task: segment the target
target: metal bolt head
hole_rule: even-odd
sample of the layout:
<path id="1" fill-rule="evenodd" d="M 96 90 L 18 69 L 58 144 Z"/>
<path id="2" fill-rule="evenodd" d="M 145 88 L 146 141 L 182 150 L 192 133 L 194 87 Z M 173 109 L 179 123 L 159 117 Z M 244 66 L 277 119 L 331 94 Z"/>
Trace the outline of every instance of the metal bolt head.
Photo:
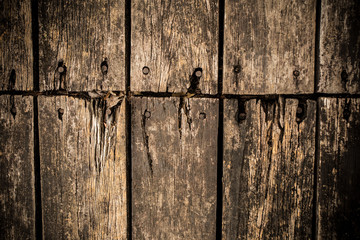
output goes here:
<path id="1" fill-rule="evenodd" d="M 146 110 L 144 114 L 144 115 L 146 118 L 150 118 L 151 116 L 151 112 L 150 112 Z"/>
<path id="2" fill-rule="evenodd" d="M 150 71 L 149 67 L 145 66 L 144 66 L 142 70 L 142 72 L 144 75 L 148 75 Z"/>
<path id="3" fill-rule="evenodd" d="M 199 119 L 204 120 L 202 119 L 206 119 L 206 113 L 203 113 L 203 112 L 199 114 Z"/>
<path id="4" fill-rule="evenodd" d="M 301 74 L 300 73 L 298 70 L 294 70 L 293 73 L 294 76 L 297 77 Z"/>
<path id="5" fill-rule="evenodd" d="M 235 74 L 236 73 L 237 74 L 241 72 L 241 66 L 239 65 L 235 65 L 233 70 Z"/>
<path id="6" fill-rule="evenodd" d="M 202 75 L 202 71 L 201 70 L 197 70 L 195 73 L 196 77 L 200 78 Z"/>

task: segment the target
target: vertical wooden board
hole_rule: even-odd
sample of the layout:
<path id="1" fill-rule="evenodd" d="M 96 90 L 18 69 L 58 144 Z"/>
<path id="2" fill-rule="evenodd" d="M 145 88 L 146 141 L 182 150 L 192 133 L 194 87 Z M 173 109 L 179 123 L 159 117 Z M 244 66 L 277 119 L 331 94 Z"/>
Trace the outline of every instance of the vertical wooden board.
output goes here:
<path id="1" fill-rule="evenodd" d="M 125 239 L 127 226 L 126 195 L 126 175 L 125 113 L 125 101 L 121 98 L 116 106 L 107 111 L 110 102 L 96 99 L 90 101 L 64 96 L 56 97 L 39 97 L 39 127 L 41 170 L 42 199 L 44 239 Z"/>
<path id="2" fill-rule="evenodd" d="M 360 140 L 360 99 L 350 98 L 319 98 L 320 118 L 319 145 L 318 179 L 317 196 L 317 233 L 318 239 L 358 239 L 360 235 L 360 193 L 358 185 L 360 181 L 360 168 L 359 164 L 360 156 L 359 144 Z"/>
<path id="3" fill-rule="evenodd" d="M 135 0 L 132 3 L 131 60 L 131 91 L 138 91 L 167 92 L 185 92 L 190 88 L 198 89 L 204 94 L 213 94 L 217 93 L 218 56 L 218 34 L 219 28 L 218 23 L 219 5 L 218 0 L 191 0 L 165 1 L 151 0 L 147 1 Z M 196 68 L 202 68 L 202 75 L 199 79 L 193 74 Z M 147 66 L 150 71 L 148 74 L 144 73 L 143 68 Z"/>
<path id="4" fill-rule="evenodd" d="M 216 234 L 216 203 L 217 181 L 217 148 L 218 100 L 214 99 L 144 98 L 134 98 L 131 103 L 132 107 L 132 203 L 133 239 L 215 239 Z"/>
<path id="5" fill-rule="evenodd" d="M 35 219 L 34 164 L 33 106 L 33 98 L 29 97 L 2 95 L 0 98 L 0 129 L 0 181 L 1 185 L 0 192 L 0 239 L 35 239 Z"/>
<path id="6" fill-rule="evenodd" d="M 245 0 L 225 0 L 224 56 L 224 76 L 223 85 L 224 93 L 237 94 L 259 94 L 312 93 L 314 85 L 315 29 L 316 1 L 288 0 L 284 1 L 260 0 L 253 1 Z"/>
<path id="7" fill-rule="evenodd" d="M 360 2 L 357 0 L 321 0 L 321 7 L 320 32 L 320 77 L 318 85 L 318 91 L 326 93 L 360 93 L 360 21 L 359 17 L 360 7 Z"/>
<path id="8" fill-rule="evenodd" d="M 4 91 L 7 90 L 33 90 L 33 56 L 32 33 L 32 28 L 31 21 L 32 23 L 31 10 L 31 0 L 19 0 L 15 1 L 9 0 L 5 0 L 0 2 L 1 10 L 0 47 L 0 90 Z"/>
<path id="9" fill-rule="evenodd" d="M 224 101 L 224 149 L 223 172 L 223 220 L 222 233 L 223 239 L 310 239 L 312 231 L 313 184 L 315 145 L 315 121 L 316 103 L 310 100 L 301 103 L 297 99 L 261 100 L 250 100 L 242 103 L 234 99 Z M 297 113 L 297 107 L 303 105 L 303 115 Z M 299 124 L 296 118 L 300 118 L 301 122 Z"/>
<path id="10" fill-rule="evenodd" d="M 125 90 L 125 0 L 121 0 L 117 1 L 113 0 L 105 1 L 96 0 L 82 1 L 78 0 L 70 1 L 42 0 L 39 3 L 39 22 L 40 28 L 39 33 L 40 63 L 40 86 L 41 90 L 50 90 L 65 89 L 71 91 L 112 90 Z"/>

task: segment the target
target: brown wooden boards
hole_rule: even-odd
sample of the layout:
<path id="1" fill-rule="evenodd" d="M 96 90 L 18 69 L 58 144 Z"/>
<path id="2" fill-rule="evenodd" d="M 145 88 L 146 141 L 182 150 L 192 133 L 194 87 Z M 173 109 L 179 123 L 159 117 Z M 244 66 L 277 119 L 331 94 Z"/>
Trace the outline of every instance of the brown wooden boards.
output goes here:
<path id="1" fill-rule="evenodd" d="M 244 0 L 225 0 L 224 56 L 224 76 L 223 85 L 224 93 L 235 94 L 312 93 L 314 84 L 315 34 L 315 0 L 308 1 L 292 0 L 283 1 L 261 0 L 252 1 Z"/>
<path id="2" fill-rule="evenodd" d="M 213 94 L 217 93 L 218 52 L 218 19 L 219 5 L 218 0 L 191 0 L 165 1 L 151 0 L 147 1 L 135 0 L 132 3 L 131 59 L 131 91 L 138 91 L 167 92 L 186 92 L 190 87 L 190 91 L 197 89 L 206 94 Z M 195 74 L 196 70 L 200 70 L 197 72 L 199 79 Z"/>
<path id="3" fill-rule="evenodd" d="M 127 226 L 126 195 L 126 171 L 125 128 L 125 100 L 112 95 L 106 100 L 94 99 L 90 101 L 64 96 L 54 97 L 39 97 L 39 127 L 41 170 L 42 201 L 44 232 L 45 239 L 125 239 Z"/>
<path id="4" fill-rule="evenodd" d="M 309 100 L 300 102 L 296 99 L 262 100 L 255 99 L 244 102 L 233 99 L 224 101 L 224 151 L 223 174 L 223 239 L 311 239 L 312 218 L 315 141 L 315 122 L 316 102 Z"/>
<path id="5" fill-rule="evenodd" d="M 0 181 L 1 185 L 0 190 L 0 239 L 35 239 L 35 197 L 34 186 L 35 182 L 34 177 L 34 146 L 33 123 L 33 98 L 29 97 L 2 95 L 0 98 L 0 129 Z"/>
<path id="6" fill-rule="evenodd" d="M 42 0 L 39 3 L 39 18 L 40 32 L 39 36 L 40 60 L 40 86 L 41 90 L 65 89 L 73 91 L 102 90 L 125 90 L 125 26 L 125 0 L 121 0 L 117 1 L 113 0 L 105 1 L 94 0 L 82 1 L 78 0 L 72 1 Z"/>
<path id="7" fill-rule="evenodd" d="M 321 0 L 321 7 L 320 32 L 320 77 L 318 85 L 319 92 L 332 93 L 360 93 L 360 21 L 359 17 L 360 7 L 360 2 L 357 0 Z"/>
<path id="8" fill-rule="evenodd" d="M 320 109 L 319 152 L 318 174 L 317 211 L 317 230 L 318 239 L 358 239 L 360 235 L 360 193 L 359 189 L 360 175 L 360 167 L 359 163 L 360 157 L 360 99 L 348 98 L 319 98 Z"/>
<path id="9" fill-rule="evenodd" d="M 218 100 L 214 99 L 144 98 L 133 98 L 131 101 L 132 109 L 132 203 L 133 239 L 215 239 L 216 223 L 217 160 Z"/>
<path id="10" fill-rule="evenodd" d="M 11 0 L 5 0 L 0 2 L 1 10 L 0 47 L 0 90 L 32 90 L 33 86 L 33 55 L 31 15 L 31 0 L 19 0 L 15 1 Z"/>

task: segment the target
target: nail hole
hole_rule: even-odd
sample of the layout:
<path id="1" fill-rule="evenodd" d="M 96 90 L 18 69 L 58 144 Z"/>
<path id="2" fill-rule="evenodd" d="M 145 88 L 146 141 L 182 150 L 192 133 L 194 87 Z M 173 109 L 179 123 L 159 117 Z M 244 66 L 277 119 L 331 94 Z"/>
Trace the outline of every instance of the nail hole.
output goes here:
<path id="1" fill-rule="evenodd" d="M 239 98 L 238 103 L 238 108 L 237 119 L 238 123 L 240 123 L 246 119 L 246 115 L 245 102 L 244 100 L 240 100 Z"/>
<path id="2" fill-rule="evenodd" d="M 206 119 L 206 113 L 203 113 L 203 112 L 199 114 L 199 117 L 201 120 Z"/>
<path id="3" fill-rule="evenodd" d="M 108 71 L 108 65 L 106 60 L 105 60 L 101 63 L 100 68 L 101 66 L 101 71 L 103 75 L 106 75 Z"/>
<path id="4" fill-rule="evenodd" d="M 301 74 L 300 73 L 298 70 L 294 70 L 293 73 L 294 76 L 297 77 Z"/>
<path id="5" fill-rule="evenodd" d="M 240 71 L 242 70 L 240 65 L 235 65 L 233 69 L 234 73 L 238 74 L 238 73 L 242 72 Z"/>
<path id="6" fill-rule="evenodd" d="M 144 75 L 148 75 L 150 72 L 150 71 L 149 67 L 145 66 L 144 66 L 142 70 L 142 71 Z"/>

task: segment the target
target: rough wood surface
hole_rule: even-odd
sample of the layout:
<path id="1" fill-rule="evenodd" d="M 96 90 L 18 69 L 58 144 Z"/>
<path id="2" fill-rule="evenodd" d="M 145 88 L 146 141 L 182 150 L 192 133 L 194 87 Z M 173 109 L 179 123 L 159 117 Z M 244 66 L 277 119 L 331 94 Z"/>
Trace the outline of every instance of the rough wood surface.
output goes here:
<path id="1" fill-rule="evenodd" d="M 125 90 L 125 26 L 125 0 L 121 0 L 117 1 L 113 0 L 106 1 L 94 0 L 83 1 L 77 0 L 71 1 L 43 0 L 39 2 L 39 18 L 40 32 L 39 36 L 40 60 L 40 86 L 41 90 L 65 89 L 73 91 L 101 90 Z"/>
<path id="2" fill-rule="evenodd" d="M 318 239 L 359 239 L 360 235 L 360 193 L 359 189 L 360 177 L 360 167 L 359 163 L 360 157 L 360 99 L 328 98 L 322 98 L 319 100 L 320 108 L 320 133 L 319 138 L 320 144 L 318 170 L 317 214 L 318 218 L 317 223 L 317 230 Z"/>
<path id="3" fill-rule="evenodd" d="M 35 239 L 35 219 L 34 164 L 34 152 L 33 119 L 33 101 L 32 97 L 2 95 L 0 98 L 0 129 L 0 181 L 1 185 L 0 190 L 0 239 Z"/>
<path id="4" fill-rule="evenodd" d="M 262 94 L 285 93 L 312 93 L 314 86 L 315 32 L 315 0 L 306 1 L 298 0 L 293 1 L 289 0 L 284 1 L 260 0 L 253 1 L 245 0 L 225 0 L 224 56 L 224 74 L 223 87 L 224 93 L 237 94 Z"/>
<path id="5" fill-rule="evenodd" d="M 217 159 L 218 101 L 214 99 L 147 98 L 136 98 L 131 101 L 132 108 L 132 211 L 133 239 L 215 239 L 216 225 Z"/>
<path id="6" fill-rule="evenodd" d="M 319 92 L 332 93 L 360 93 L 360 20 L 359 16 L 360 10 L 360 2 L 357 0 L 321 0 L 320 39 L 320 77 L 318 85 Z"/>
<path id="7" fill-rule="evenodd" d="M 125 100 L 110 96 L 107 100 L 94 99 L 90 101 L 64 96 L 54 97 L 39 97 L 39 125 L 40 147 L 43 226 L 45 239 L 126 239 L 127 220 L 126 201 L 126 180 L 125 119 Z M 115 103 L 119 104 L 110 108 Z"/>
<path id="8" fill-rule="evenodd" d="M 218 51 L 218 11 L 219 5 L 218 0 L 191 0 L 165 1 L 151 0 L 147 1 L 135 0 L 132 3 L 131 60 L 131 90 L 136 91 L 169 92 L 186 92 L 192 85 L 196 85 L 202 93 L 211 94 L 217 93 Z M 198 80 L 194 75 L 194 71 L 198 68 L 202 68 L 202 75 Z M 146 65 L 150 70 L 148 74 L 143 74 L 143 69 Z"/>
<path id="9" fill-rule="evenodd" d="M 277 100 L 250 100 L 244 103 L 233 100 L 224 100 L 224 146 L 223 179 L 223 239 L 311 239 L 312 215 L 315 143 L 315 122 L 316 102 L 308 100 L 302 103 L 295 99 Z M 302 116 L 296 112 L 301 103 L 304 107 Z M 296 119 L 300 118 L 300 124 Z"/>
<path id="10" fill-rule="evenodd" d="M 5 0 L 0 3 L 1 9 L 0 46 L 0 90 L 32 90 L 33 86 L 33 54 L 32 35 L 31 0 L 19 0 L 15 1 L 11 0 Z"/>

